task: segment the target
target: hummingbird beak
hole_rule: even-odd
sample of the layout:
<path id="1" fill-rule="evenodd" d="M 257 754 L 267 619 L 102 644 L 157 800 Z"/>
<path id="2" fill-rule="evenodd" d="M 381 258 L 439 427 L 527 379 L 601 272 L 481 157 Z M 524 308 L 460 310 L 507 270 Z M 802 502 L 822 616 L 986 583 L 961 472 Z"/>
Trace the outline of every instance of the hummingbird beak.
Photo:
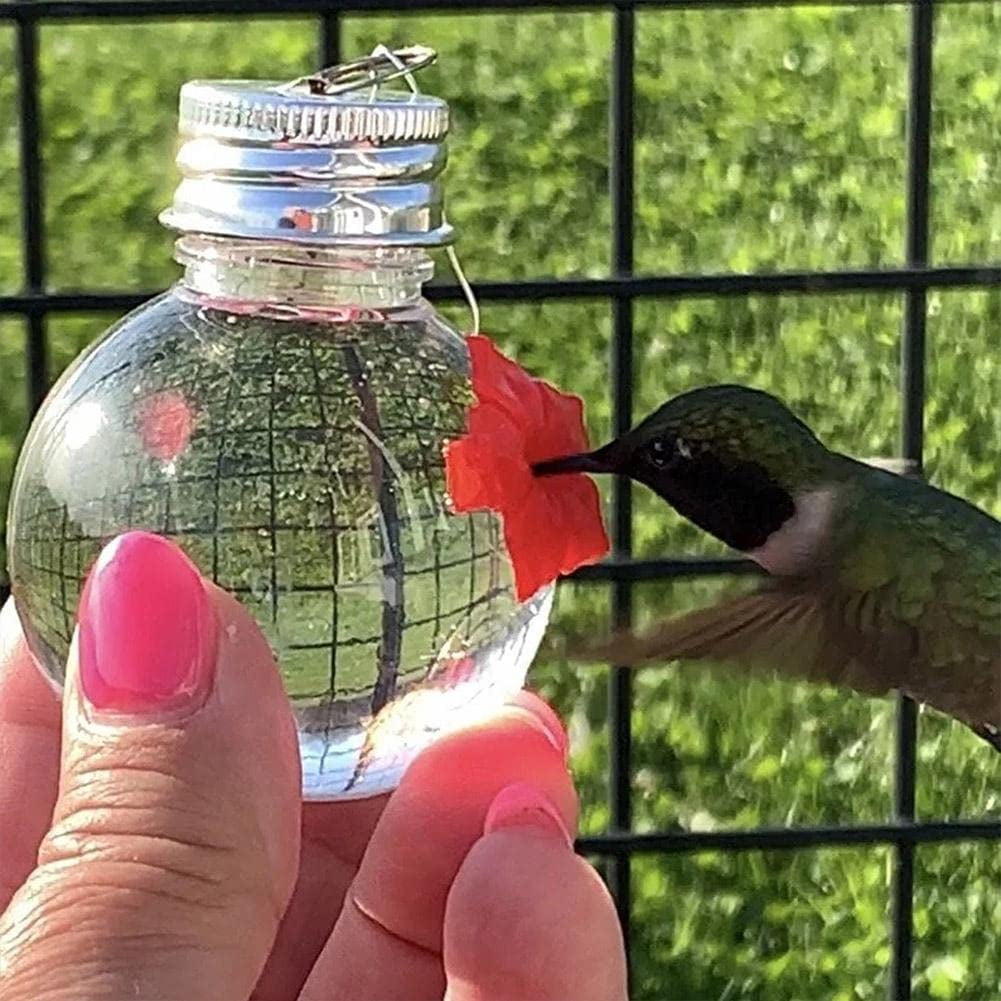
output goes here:
<path id="1" fill-rule="evenodd" d="M 575 454 L 549 459 L 533 464 L 532 472 L 537 477 L 576 473 L 610 474 L 616 472 L 617 466 L 612 451 L 613 442 L 592 452 Z"/>

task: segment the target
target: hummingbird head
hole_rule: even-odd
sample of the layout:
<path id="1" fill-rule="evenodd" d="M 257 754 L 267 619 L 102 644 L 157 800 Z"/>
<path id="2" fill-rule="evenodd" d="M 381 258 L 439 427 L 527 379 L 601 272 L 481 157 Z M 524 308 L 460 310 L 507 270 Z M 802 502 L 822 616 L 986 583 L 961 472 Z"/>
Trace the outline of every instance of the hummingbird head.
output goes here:
<path id="1" fill-rule="evenodd" d="M 560 457 L 538 463 L 532 469 L 537 477 L 576 472 L 621 474 L 646 485 L 692 522 L 734 548 L 745 552 L 756 550 L 797 513 L 796 498 L 822 482 L 831 455 L 810 429 L 779 400 L 764 392 L 737 385 L 716 385 L 693 390 L 671 399 L 629 432 L 592 452 Z"/>

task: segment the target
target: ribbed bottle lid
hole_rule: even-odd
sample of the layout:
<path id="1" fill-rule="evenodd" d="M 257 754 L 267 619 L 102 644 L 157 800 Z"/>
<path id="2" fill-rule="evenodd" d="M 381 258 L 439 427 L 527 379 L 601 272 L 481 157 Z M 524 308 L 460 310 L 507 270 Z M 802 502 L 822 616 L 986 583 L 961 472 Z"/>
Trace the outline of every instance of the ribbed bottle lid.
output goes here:
<path id="1" fill-rule="evenodd" d="M 183 176 L 171 206 L 160 215 L 162 223 L 177 230 L 211 235 L 335 244 L 437 245 L 450 241 L 452 233 L 443 216 L 443 195 L 438 178 L 446 163 L 449 110 L 445 101 L 419 92 L 394 89 L 393 84 L 434 60 L 433 50 L 417 46 L 393 52 L 380 45 L 372 55 L 293 82 L 236 80 L 192 81 L 181 88 L 178 130 L 183 141 L 176 160 Z"/>

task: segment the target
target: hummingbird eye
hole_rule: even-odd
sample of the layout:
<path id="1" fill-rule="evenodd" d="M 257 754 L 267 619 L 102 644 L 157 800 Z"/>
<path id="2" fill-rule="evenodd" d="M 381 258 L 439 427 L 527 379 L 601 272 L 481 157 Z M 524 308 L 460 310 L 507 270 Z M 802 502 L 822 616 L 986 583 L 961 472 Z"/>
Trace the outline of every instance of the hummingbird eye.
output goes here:
<path id="1" fill-rule="evenodd" d="M 695 449 L 693 443 L 684 438 L 671 435 L 665 435 L 654 439 L 649 443 L 646 453 L 648 462 L 658 469 L 673 468 L 692 459 Z"/>
<path id="2" fill-rule="evenodd" d="M 666 466 L 673 458 L 673 441 L 665 438 L 657 438 L 650 442 L 648 451 L 649 459 L 651 463 L 659 468 Z"/>

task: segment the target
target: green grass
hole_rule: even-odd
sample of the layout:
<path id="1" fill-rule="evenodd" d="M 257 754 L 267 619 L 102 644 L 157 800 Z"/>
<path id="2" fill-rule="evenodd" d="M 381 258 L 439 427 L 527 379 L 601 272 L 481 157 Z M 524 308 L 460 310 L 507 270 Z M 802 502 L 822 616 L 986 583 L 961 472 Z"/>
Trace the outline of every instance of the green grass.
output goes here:
<path id="1" fill-rule="evenodd" d="M 766 11 L 641 11 L 637 16 L 636 262 L 643 273 L 888 266 L 903 263 L 907 7 L 808 7 Z M 352 54 L 379 42 L 428 41 L 442 53 L 421 84 L 452 101 L 456 123 L 447 194 L 463 262 L 473 278 L 601 276 L 609 269 L 608 126 L 610 19 L 606 14 L 346 17 L 345 49 Z M 40 37 L 49 271 L 53 287 L 156 287 L 173 279 L 169 237 L 154 222 L 171 191 L 176 90 L 186 78 L 217 75 L 291 75 L 311 68 L 316 36 L 307 21 L 45 26 Z M 859 849 L 642 858 L 635 866 L 636 998 L 856 999 L 883 996 L 887 955 L 888 851 Z M 634 788 L 638 829 L 877 821 L 890 816 L 891 704 L 796 685 L 704 675 L 694 666 L 642 671 L 636 680 Z M 900 415 L 898 367 L 902 296 L 890 293 L 638 301 L 636 311 L 637 416 L 670 394 L 703 382 L 736 378 L 780 393 L 835 447 L 863 455 L 893 452 Z M 932 254 L 935 264 L 1001 260 L 1001 3 L 945 5 L 936 18 Z M 931 479 L 999 514 L 1001 290 L 933 292 L 929 295 L 927 457 Z M 984 1001 L 1001 996 L 1001 855 L 996 844 L 926 846 L 917 850 L 916 997 Z M 606 303 L 489 304 L 483 322 L 524 364 L 585 398 L 593 436 L 608 435 L 610 309 Z M 961 727 L 922 715 L 917 809 L 926 818 L 1001 814 L 1001 762 Z M 607 697 L 605 672 L 543 662 L 533 676 L 569 719 L 587 832 L 606 828 Z M 19 286 L 12 31 L 0 31 L 0 290 Z M 21 322 L 0 322 L 0 492 L 6 488 L 24 421 Z M 643 556 L 718 551 L 711 542 L 638 491 L 634 535 Z M 561 589 L 555 629 L 607 622 L 609 596 L 605 587 L 574 585 Z M 720 581 L 644 585 L 636 597 L 643 620 L 708 599 Z M 107 316 L 50 318 L 53 375 L 108 323 Z"/>

